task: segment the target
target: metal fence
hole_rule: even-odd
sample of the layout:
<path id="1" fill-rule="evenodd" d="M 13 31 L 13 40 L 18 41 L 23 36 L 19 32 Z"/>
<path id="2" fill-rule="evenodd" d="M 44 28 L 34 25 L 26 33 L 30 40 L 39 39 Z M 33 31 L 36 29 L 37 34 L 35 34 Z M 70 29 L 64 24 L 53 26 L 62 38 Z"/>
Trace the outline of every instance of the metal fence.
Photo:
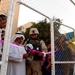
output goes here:
<path id="1" fill-rule="evenodd" d="M 12 28 L 13 19 L 14 13 L 14 8 L 18 2 L 19 6 L 20 4 L 23 5 L 28 8 L 38 13 L 47 18 L 50 22 L 50 29 L 51 37 L 50 35 L 51 39 L 50 38 L 51 42 L 51 70 L 52 74 L 50 75 L 74 75 L 75 73 L 75 69 L 74 65 L 75 67 L 75 63 L 74 59 L 75 61 L 75 57 L 74 53 L 75 55 L 74 51 L 75 53 L 74 49 L 72 49 L 74 45 L 73 40 L 75 39 L 71 40 L 73 37 L 74 39 L 75 33 L 75 29 L 67 25 L 60 23 L 62 22 L 53 21 L 53 19 L 48 16 L 49 15 L 44 14 L 30 6 L 21 1 L 17 0 L 14 2 L 12 1 L 14 0 L 11 0 L 10 3 L 7 21 L 6 33 L 4 43 L 3 54 L 2 58 L 2 62 L 0 64 L 2 64 L 1 69 L 1 73 L 0 75 L 6 75 L 7 69 L 8 60 L 9 46 Z M 55 30 L 54 32 L 54 23 L 57 23 L 59 26 L 60 24 L 59 35 L 55 35 L 58 34 Z"/>
<path id="2" fill-rule="evenodd" d="M 73 44 L 74 40 L 73 39 L 75 35 L 74 36 L 75 32 L 75 29 L 72 28 L 66 25 L 62 24 L 61 25 L 61 30 L 63 30 L 59 32 L 61 33 L 57 38 L 56 40 L 55 38 L 54 47 L 58 49 L 54 54 L 54 58 L 55 62 L 54 60 L 55 66 L 55 75 L 74 75 L 75 74 L 74 69 L 74 62 L 75 64 L 74 57 L 75 59 L 74 52 L 75 54 L 74 49 L 73 45 L 75 44 Z M 68 30 L 68 32 L 65 31 Z M 55 32 L 54 34 L 56 34 Z M 59 24 L 60 24 L 60 23 L 59 22 Z M 63 31 L 63 32 L 62 33 L 62 31 Z M 65 32 L 65 33 L 64 34 L 64 32 Z M 73 41 L 72 42 L 72 40 L 73 40 Z M 71 45 L 71 43 L 72 43 L 72 44 Z M 73 48 L 73 49 L 72 50 L 72 48 Z"/>

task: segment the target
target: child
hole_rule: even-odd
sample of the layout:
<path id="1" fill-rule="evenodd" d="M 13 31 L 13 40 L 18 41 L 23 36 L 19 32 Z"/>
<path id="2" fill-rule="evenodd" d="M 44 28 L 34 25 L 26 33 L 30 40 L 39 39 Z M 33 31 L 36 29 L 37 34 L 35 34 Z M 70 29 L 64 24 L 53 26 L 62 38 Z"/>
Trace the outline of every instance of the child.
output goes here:
<path id="1" fill-rule="evenodd" d="M 51 75 L 51 54 L 47 54 L 46 57 L 44 64 L 42 66 L 42 75 Z"/>

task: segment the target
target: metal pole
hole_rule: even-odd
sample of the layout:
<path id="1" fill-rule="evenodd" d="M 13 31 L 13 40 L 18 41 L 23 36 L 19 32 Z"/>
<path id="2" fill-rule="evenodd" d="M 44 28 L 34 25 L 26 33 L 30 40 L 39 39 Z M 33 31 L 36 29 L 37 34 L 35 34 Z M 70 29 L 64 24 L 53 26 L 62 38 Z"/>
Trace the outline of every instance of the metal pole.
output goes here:
<path id="1" fill-rule="evenodd" d="M 24 3 L 20 1 L 19 1 L 16 3 L 22 4 L 32 10 L 36 12 L 49 19 L 50 21 L 50 18 L 44 14 L 33 8 Z"/>
<path id="2" fill-rule="evenodd" d="M 51 58 L 52 70 L 52 75 L 55 75 L 55 62 L 54 58 L 55 60 L 54 56 L 55 58 L 54 53 L 54 30 L 53 21 L 47 16 L 40 12 L 29 6 L 24 3 L 20 2 L 19 3 L 24 5 L 25 6 L 38 13 L 44 16 L 50 20 L 48 21 L 52 22 L 50 23 L 51 27 L 51 32 L 50 30 L 51 34 Z M 62 24 L 62 25 L 69 28 L 74 30 L 75 32 L 75 29 L 69 26 Z M 60 22 L 57 23 L 61 24 Z M 65 62 L 65 63 L 69 63 L 67 62 Z M 72 61 L 71 63 L 73 63 Z M 58 62 L 57 61 L 57 63 L 58 63 Z M 64 62 L 63 62 L 63 63 L 64 63 Z"/>
<path id="3" fill-rule="evenodd" d="M 55 22 L 60 24 L 73 30 L 74 32 L 74 38 L 75 36 L 75 29 L 71 27 L 61 23 L 57 21 L 55 21 Z"/>
<path id="4" fill-rule="evenodd" d="M 14 8 L 14 4 L 13 0 L 10 0 L 10 6 L 8 14 L 7 22 L 6 27 L 5 37 L 4 42 L 4 46 L 3 51 L 2 60 L 1 73 L 0 75 L 6 75 L 7 71 L 8 58 L 9 54 L 9 46 L 11 33 L 12 27 L 13 16 L 14 10 L 13 12 Z"/>
<path id="5" fill-rule="evenodd" d="M 75 2 L 72 0 L 70 0 L 73 5 L 75 5 Z"/>
<path id="6" fill-rule="evenodd" d="M 74 38 L 75 36 L 75 29 L 74 31 Z"/>
<path id="7" fill-rule="evenodd" d="M 55 75 L 55 60 L 54 47 L 54 27 L 52 19 L 50 25 L 51 23 L 51 31 L 50 29 L 51 35 L 51 62 L 52 66 L 51 64 L 52 68 L 52 75 Z"/>
<path id="8" fill-rule="evenodd" d="M 73 30 L 75 30 L 75 29 L 71 27 L 61 23 L 57 21 L 53 21 L 60 24 Z"/>
<path id="9" fill-rule="evenodd" d="M 75 6 L 75 2 L 72 0 L 69 1 Z M 75 62 L 74 65 L 74 70 L 73 75 L 75 75 Z M 74 31 L 74 38 L 75 36 L 75 29 Z"/>
<path id="10" fill-rule="evenodd" d="M 71 64 L 75 63 L 75 61 L 55 61 L 55 64 Z"/>
<path id="11" fill-rule="evenodd" d="M 55 58 L 54 53 L 54 29 L 53 22 L 49 17 L 42 13 L 31 7 L 22 2 L 17 2 L 21 4 L 22 4 L 27 7 L 36 12 L 44 16 L 50 20 L 48 21 L 52 22 L 50 23 L 51 27 L 50 25 L 51 29 L 50 28 L 51 36 L 51 57 L 52 61 L 51 59 L 52 69 L 52 75 L 55 75 L 55 65 L 54 56 Z"/>
<path id="12" fill-rule="evenodd" d="M 4 48 L 3 52 L 4 50 L 3 54 L 2 61 L 2 65 L 1 69 L 2 67 L 1 71 L 1 75 L 6 75 L 7 69 L 8 56 L 9 50 L 10 37 L 12 26 L 11 27 L 12 23 L 12 21 L 14 10 L 13 12 L 15 4 L 18 3 L 22 4 L 27 7 L 36 12 L 44 16 L 49 19 L 51 23 L 50 22 L 51 27 L 51 31 L 50 29 L 51 35 L 51 56 L 52 70 L 52 75 L 55 75 L 55 63 L 54 56 L 55 58 L 54 53 L 54 27 L 53 29 L 54 25 L 53 27 L 53 22 L 49 17 L 38 11 L 31 7 L 20 1 L 18 0 L 14 2 L 16 3 L 13 3 L 13 0 L 9 0 L 12 1 L 10 3 L 10 7 L 8 17 L 7 26 L 6 31 L 7 29 L 6 33 L 5 38 L 4 42 L 5 41 Z M 4 54 L 5 54 L 5 55 L 4 56 Z"/>

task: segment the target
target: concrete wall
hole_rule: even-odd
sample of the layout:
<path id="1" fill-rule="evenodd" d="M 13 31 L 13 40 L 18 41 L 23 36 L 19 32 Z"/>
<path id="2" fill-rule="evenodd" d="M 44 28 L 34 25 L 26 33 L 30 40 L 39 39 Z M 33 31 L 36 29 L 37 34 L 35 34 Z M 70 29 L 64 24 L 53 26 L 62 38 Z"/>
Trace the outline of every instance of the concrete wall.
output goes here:
<path id="1" fill-rule="evenodd" d="M 17 30 L 18 19 L 19 11 L 19 5 L 17 4 L 14 10 L 14 15 L 12 28 L 12 32 L 11 37 L 14 35 Z M 9 4 L 10 4 L 10 0 L 1 0 L 0 7 L 0 15 L 2 13 L 6 15 L 8 14 Z M 12 0 L 14 1 L 16 0 Z"/>
<path id="2" fill-rule="evenodd" d="M 31 24 L 34 22 L 29 22 L 17 28 L 18 31 L 25 32 L 27 27 L 28 28 L 33 25 Z"/>

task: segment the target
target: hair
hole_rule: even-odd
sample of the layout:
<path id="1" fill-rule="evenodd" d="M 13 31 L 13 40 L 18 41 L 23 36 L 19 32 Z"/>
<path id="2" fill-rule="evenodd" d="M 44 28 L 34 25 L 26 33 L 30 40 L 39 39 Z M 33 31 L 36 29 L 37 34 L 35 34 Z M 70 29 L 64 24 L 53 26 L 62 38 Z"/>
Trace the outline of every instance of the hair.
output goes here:
<path id="1" fill-rule="evenodd" d="M 51 40 L 49 39 L 47 39 L 46 42 L 46 46 L 49 44 L 51 44 Z"/>
<path id="2" fill-rule="evenodd" d="M 5 30 L 2 30 L 2 33 L 5 33 Z"/>
<path id="3" fill-rule="evenodd" d="M 54 45 L 58 47 L 59 47 L 59 40 L 57 40 L 59 39 L 55 40 Z"/>
<path id="4" fill-rule="evenodd" d="M 60 38 L 63 37 L 65 38 L 65 42 L 66 40 L 66 36 L 64 34 L 60 34 L 62 35 L 59 35 L 58 40 L 62 39 Z"/>
<path id="5" fill-rule="evenodd" d="M 1 14 L 0 13 L 0 18 L 5 18 L 6 16 L 7 15 Z"/>

